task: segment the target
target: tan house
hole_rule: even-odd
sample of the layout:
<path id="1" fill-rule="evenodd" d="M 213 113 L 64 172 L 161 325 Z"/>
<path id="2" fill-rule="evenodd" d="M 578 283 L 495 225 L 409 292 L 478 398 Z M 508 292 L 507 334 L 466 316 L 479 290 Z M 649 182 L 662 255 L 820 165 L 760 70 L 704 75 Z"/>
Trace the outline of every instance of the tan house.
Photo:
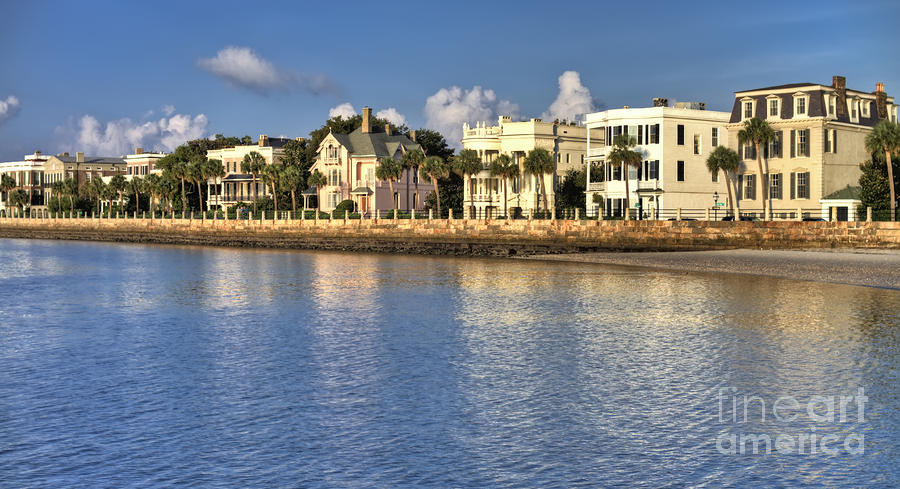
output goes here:
<path id="1" fill-rule="evenodd" d="M 45 184 L 47 191 L 48 199 L 53 195 L 50 187 L 53 183 L 69 178 L 73 179 L 78 187 L 79 187 L 95 178 L 109 177 L 118 174 L 125 175 L 126 169 L 125 159 L 120 157 L 86 156 L 82 152 L 77 152 L 74 158 L 67 153 L 62 153 L 55 156 L 50 156 L 44 166 Z"/>
<path id="2" fill-rule="evenodd" d="M 423 150 L 415 141 L 415 131 L 410 132 L 410 137 L 392 132 L 390 125 L 383 127 L 373 127 L 371 123 L 371 108 L 365 106 L 362 110 L 362 125 L 349 134 L 329 133 L 319 145 L 317 158 L 310 171 L 319 171 L 327 177 L 327 184 L 318 191 L 321 209 L 326 212 L 333 209 L 343 200 L 353 200 L 356 210 L 372 215 L 377 210 L 384 212 L 396 208 L 406 211 L 412 209 L 423 210 L 428 194 L 435 190 L 431 182 L 419 179 L 417 173 L 404 171 L 401 179 L 393 184 L 393 197 L 390 192 L 389 182 L 376 179 L 375 170 L 382 159 L 390 157 L 400 161 L 405 153 L 412 150 Z"/>
<path id="3" fill-rule="evenodd" d="M 507 182 L 506 207 L 510 213 L 530 213 L 544 207 L 537 176 L 524 174 L 523 162 L 528 152 L 536 148 L 543 148 L 550 152 L 556 162 L 556 173 L 542 176 L 548 204 L 552 209 L 555 205 L 554 188 L 558 178 L 564 176 L 568 170 L 580 169 L 584 166 L 587 128 L 573 123 L 546 122 L 535 118 L 525 121 L 512 121 L 509 116 L 499 116 L 497 125 L 489 126 L 484 122 L 476 123 L 475 128 L 463 123 L 463 148 L 477 151 L 484 169 L 464 182 L 464 204 L 473 217 L 481 216 L 490 217 L 502 215 L 504 207 L 503 181 L 491 176 L 488 170 L 490 164 L 501 154 L 506 154 L 520 166 L 520 176 Z M 601 137 L 599 131 L 595 137 Z"/>
<path id="4" fill-rule="evenodd" d="M 224 178 L 208 181 L 207 205 L 209 209 L 216 207 L 225 209 L 239 202 L 253 202 L 254 196 L 263 197 L 271 194 L 261 180 L 258 174 L 254 183 L 253 175 L 242 172 L 241 167 L 244 157 L 252 152 L 259 153 L 264 159 L 267 165 L 271 164 L 284 154 L 283 146 L 293 139 L 287 138 L 270 138 L 264 134 L 259 136 L 258 142 L 245 145 L 240 145 L 207 151 L 207 158 L 221 160 L 226 172 Z M 257 189 L 254 194 L 254 184 Z"/>
<path id="5" fill-rule="evenodd" d="M 874 92 L 847 89 L 845 77 L 834 76 L 831 85 L 797 83 L 736 92 L 728 129 L 730 146 L 738 151 L 742 158 L 737 184 L 741 210 L 762 217 L 762 198 L 766 199 L 773 218 L 794 218 L 799 208 L 804 214 L 817 215 L 823 200 L 849 187 L 857 186 L 861 172 L 858 166 L 871 157 L 865 148 L 865 138 L 880 120 L 897 120 L 897 104 L 885 93 L 883 84 L 878 83 Z M 776 138 L 763 147 L 763 171 L 768 174 L 767 191 L 759 192 L 759 173 L 755 149 L 752 145 L 740 145 L 737 136 L 745 121 L 755 117 L 765 120 L 775 132 Z M 825 205 L 825 217 L 840 220 L 854 220 L 852 208 L 844 199 L 835 199 L 834 205 Z"/>
<path id="6" fill-rule="evenodd" d="M 157 161 L 167 155 L 166 153 L 150 153 L 144 152 L 144 148 L 138 147 L 133 154 L 126 155 L 124 158 L 126 165 L 126 173 L 127 177 L 134 176 L 144 177 L 152 173 L 161 173 L 161 170 L 156 169 L 154 166 Z"/>
<path id="7" fill-rule="evenodd" d="M 46 198 L 44 175 L 45 166 L 50 157 L 42 154 L 37 150 L 31 155 L 27 155 L 20 161 L 0 162 L 0 175 L 8 175 L 16 181 L 16 189 L 25 190 L 29 195 L 32 208 L 43 208 L 46 204 Z M 8 208 L 8 200 L 9 196 L 6 191 L 0 197 L 0 209 Z"/>

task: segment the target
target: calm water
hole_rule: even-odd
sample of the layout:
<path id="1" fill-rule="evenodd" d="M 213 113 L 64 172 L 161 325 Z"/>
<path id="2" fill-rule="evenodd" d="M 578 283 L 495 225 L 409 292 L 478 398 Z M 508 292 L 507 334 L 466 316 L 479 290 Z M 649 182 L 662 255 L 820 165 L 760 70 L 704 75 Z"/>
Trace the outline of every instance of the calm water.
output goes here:
<path id="1" fill-rule="evenodd" d="M 656 272 L 636 269 L 515 261 L 0 240 L 0 487 L 643 487 L 898 487 L 900 443 L 900 295 L 898 291 L 751 277 Z M 856 395 L 861 386 L 868 397 L 862 421 L 853 402 L 845 423 L 811 418 L 801 406 L 794 421 L 772 419 L 771 405 L 779 396 L 793 396 L 803 407 L 814 396 Z M 792 437 L 829 435 L 837 453 L 725 453 L 727 436 L 742 433 Z M 756 395 L 771 407 L 764 421 L 752 400 L 746 422 L 732 420 L 732 395 Z M 846 450 L 843 442 L 862 436 L 862 452 Z M 816 404 L 813 413 L 827 413 L 827 405 Z"/>

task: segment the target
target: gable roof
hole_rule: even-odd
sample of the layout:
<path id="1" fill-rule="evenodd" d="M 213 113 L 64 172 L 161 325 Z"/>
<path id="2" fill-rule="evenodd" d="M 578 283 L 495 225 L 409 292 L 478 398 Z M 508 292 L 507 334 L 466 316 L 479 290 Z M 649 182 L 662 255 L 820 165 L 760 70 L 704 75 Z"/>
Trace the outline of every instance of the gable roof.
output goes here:
<path id="1" fill-rule="evenodd" d="M 393 157 L 401 146 L 407 151 L 415 149 L 421 150 L 421 146 L 408 138 L 407 136 L 396 134 L 389 135 L 384 132 L 375 132 L 363 133 L 361 128 L 358 128 L 349 134 L 344 134 L 330 133 L 340 144 L 346 148 L 351 156 L 373 156 L 381 158 L 388 157 Z"/>
<path id="2" fill-rule="evenodd" d="M 823 200 L 860 200 L 860 192 L 861 188 L 858 186 L 851 186 L 848 184 L 845 188 L 834 192 L 824 197 L 823 196 Z"/>

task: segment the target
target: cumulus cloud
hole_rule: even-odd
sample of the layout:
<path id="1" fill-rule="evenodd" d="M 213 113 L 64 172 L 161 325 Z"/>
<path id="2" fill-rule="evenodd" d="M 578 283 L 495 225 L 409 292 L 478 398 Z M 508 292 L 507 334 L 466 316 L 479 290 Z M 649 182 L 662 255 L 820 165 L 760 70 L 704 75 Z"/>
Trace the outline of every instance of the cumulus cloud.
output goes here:
<path id="1" fill-rule="evenodd" d="M 17 114 L 20 109 L 20 103 L 17 97 L 10 95 L 4 100 L 0 98 L 0 124 Z"/>
<path id="2" fill-rule="evenodd" d="M 580 74 L 575 71 L 566 71 L 558 77 L 559 92 L 557 97 L 546 112 L 541 115 L 544 120 L 565 119 L 571 121 L 581 118 L 584 114 L 596 111 L 603 106 L 602 102 L 593 99 L 589 89 L 582 84 Z"/>
<path id="3" fill-rule="evenodd" d="M 376 112 L 375 116 L 378 118 L 385 119 L 395 126 L 400 126 L 405 125 L 407 121 L 406 117 L 394 108 L 390 107 Z"/>
<path id="4" fill-rule="evenodd" d="M 484 89 L 480 86 L 475 86 L 471 89 L 463 89 L 457 86 L 453 86 L 449 88 L 443 88 L 427 98 L 424 110 L 426 121 L 426 126 L 441 132 L 450 145 L 459 148 L 462 137 L 462 124 L 466 122 L 473 124 L 478 121 L 491 121 L 499 115 L 507 115 L 516 120 L 519 116 L 519 106 L 507 100 L 499 100 L 493 90 Z"/>
<path id="5" fill-rule="evenodd" d="M 356 112 L 352 104 L 348 102 L 346 102 L 334 107 L 329 110 L 329 118 L 338 117 L 349 118 L 355 115 Z"/>
<path id="6" fill-rule="evenodd" d="M 199 59 L 197 63 L 198 67 L 223 79 L 237 87 L 244 88 L 264 95 L 276 92 L 286 92 L 294 90 L 303 90 L 316 95 L 337 91 L 337 85 L 326 76 L 321 74 L 304 74 L 280 69 L 269 61 L 263 58 L 247 47 L 229 46 L 219 51 L 215 57 Z"/>
<path id="7" fill-rule="evenodd" d="M 90 154 L 106 156 L 117 156 L 131 153 L 137 146 L 156 151 L 170 151 L 186 141 L 203 137 L 206 133 L 208 121 L 204 113 L 193 116 L 186 114 L 177 114 L 150 121 L 133 121 L 129 117 L 102 123 L 90 115 L 85 115 L 67 127 L 57 127 L 57 133 L 61 136 L 65 147 Z"/>
<path id="8" fill-rule="evenodd" d="M 166 116 L 170 116 L 175 112 L 175 108 L 173 105 L 167 104 L 162 106 L 162 111 Z"/>

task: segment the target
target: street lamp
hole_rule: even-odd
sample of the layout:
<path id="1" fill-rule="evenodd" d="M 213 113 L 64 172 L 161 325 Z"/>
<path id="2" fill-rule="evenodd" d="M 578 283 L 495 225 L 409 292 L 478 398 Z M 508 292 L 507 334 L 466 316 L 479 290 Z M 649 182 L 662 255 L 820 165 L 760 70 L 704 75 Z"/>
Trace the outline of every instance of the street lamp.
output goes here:
<path id="1" fill-rule="evenodd" d="M 718 203 L 719 196 L 717 191 L 715 191 L 714 194 L 715 210 L 714 208 L 715 215 L 714 219 L 718 221 L 717 217 Z"/>

